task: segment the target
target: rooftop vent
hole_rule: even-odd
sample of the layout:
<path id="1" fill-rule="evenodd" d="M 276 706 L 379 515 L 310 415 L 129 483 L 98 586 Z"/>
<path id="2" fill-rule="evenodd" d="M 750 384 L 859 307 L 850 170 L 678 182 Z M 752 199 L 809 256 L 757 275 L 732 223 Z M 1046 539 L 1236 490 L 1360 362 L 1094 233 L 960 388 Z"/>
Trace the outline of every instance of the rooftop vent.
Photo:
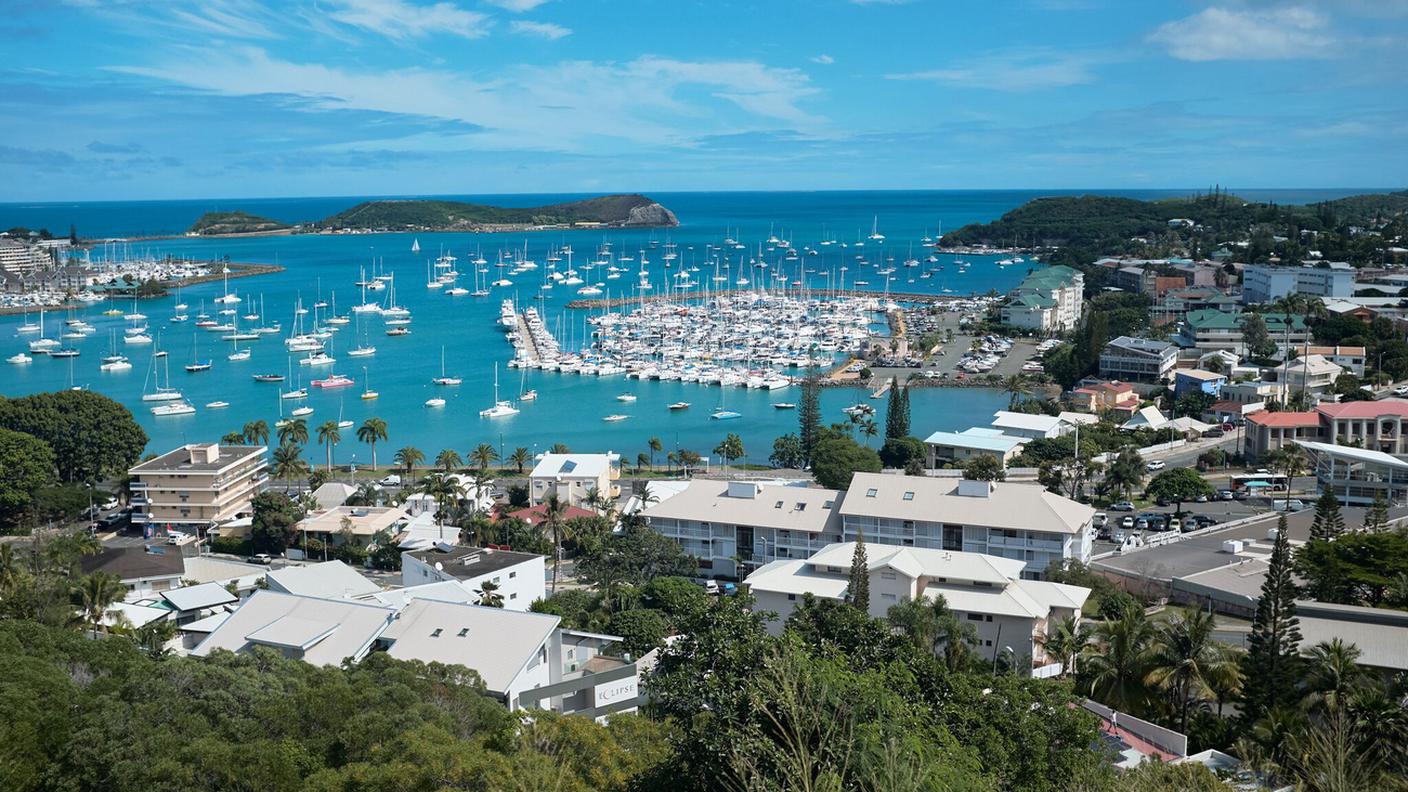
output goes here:
<path id="1" fill-rule="evenodd" d="M 986 498 L 990 496 L 993 490 L 992 482 L 961 479 L 957 491 L 957 495 L 965 497 L 979 497 Z"/>
<path id="2" fill-rule="evenodd" d="M 727 484 L 726 497 L 753 499 L 760 493 L 760 486 L 752 482 L 731 481 Z"/>

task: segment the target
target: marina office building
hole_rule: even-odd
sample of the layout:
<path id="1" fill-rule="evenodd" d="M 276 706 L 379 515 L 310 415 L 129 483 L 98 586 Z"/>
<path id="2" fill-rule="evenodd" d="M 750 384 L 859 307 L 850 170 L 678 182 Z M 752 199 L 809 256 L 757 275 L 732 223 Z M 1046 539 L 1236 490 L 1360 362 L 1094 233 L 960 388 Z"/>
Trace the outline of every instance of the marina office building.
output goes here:
<path id="1" fill-rule="evenodd" d="M 1022 579 L 1037 580 L 1052 561 L 1063 559 L 1089 560 L 1092 550 L 1094 509 L 1045 490 L 1040 485 L 863 473 L 856 474 L 848 491 L 742 482 L 694 480 L 681 492 L 642 511 L 650 526 L 699 559 L 702 575 L 739 578 L 772 561 L 805 559 L 837 542 L 854 541 L 862 532 L 866 543 L 986 554 L 1023 562 Z"/>
<path id="2" fill-rule="evenodd" d="M 186 445 L 130 468 L 133 513 L 132 522 L 137 525 L 151 525 L 192 531 L 206 529 L 250 511 L 252 499 L 265 488 L 268 480 L 268 467 L 263 446 L 236 446 L 208 443 Z"/>

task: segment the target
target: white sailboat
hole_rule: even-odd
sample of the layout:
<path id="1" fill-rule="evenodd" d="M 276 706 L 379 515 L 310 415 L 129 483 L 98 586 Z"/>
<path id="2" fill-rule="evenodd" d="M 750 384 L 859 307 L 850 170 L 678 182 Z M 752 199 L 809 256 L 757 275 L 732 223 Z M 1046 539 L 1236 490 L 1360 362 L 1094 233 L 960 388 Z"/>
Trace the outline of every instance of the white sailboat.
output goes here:
<path id="1" fill-rule="evenodd" d="M 518 414 L 519 410 L 508 401 L 499 400 L 498 366 L 496 362 L 495 367 L 494 396 L 495 402 L 492 407 L 479 411 L 480 417 L 490 418 L 507 417 Z"/>
<path id="2" fill-rule="evenodd" d="M 364 391 L 361 395 L 361 399 L 367 401 L 374 400 L 379 397 L 379 393 L 370 388 L 368 369 L 364 365 L 363 369 L 364 373 L 364 379 L 365 387 Z"/>
<path id="3" fill-rule="evenodd" d="M 170 386 L 169 365 L 169 357 L 154 352 L 148 369 L 147 378 L 144 382 L 144 393 L 141 400 L 148 402 L 178 401 L 183 398 L 182 393 L 177 389 Z M 156 361 L 160 357 L 163 362 L 163 368 L 165 372 L 166 386 L 161 385 L 161 373 L 156 366 Z M 153 383 L 153 390 L 146 391 L 146 381 L 150 379 Z M 191 412 L 195 411 L 192 406 Z"/>
<path id="4" fill-rule="evenodd" d="M 442 369 L 441 376 L 432 380 L 434 384 L 442 386 L 457 386 L 462 384 L 462 378 L 449 376 L 446 374 L 445 365 L 445 349 L 442 345 Z"/>

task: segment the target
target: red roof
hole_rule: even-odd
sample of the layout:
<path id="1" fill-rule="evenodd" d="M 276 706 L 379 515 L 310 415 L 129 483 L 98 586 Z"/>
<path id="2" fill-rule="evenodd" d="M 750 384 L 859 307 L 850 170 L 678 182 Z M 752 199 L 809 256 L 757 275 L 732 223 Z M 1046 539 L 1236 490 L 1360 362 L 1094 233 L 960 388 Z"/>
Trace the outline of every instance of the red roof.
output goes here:
<path id="1" fill-rule="evenodd" d="M 1133 392 L 1133 386 L 1128 383 L 1122 382 L 1101 382 L 1079 388 L 1073 391 L 1079 393 L 1089 393 L 1093 394 L 1102 391 L 1106 391 L 1116 393 Z"/>
<path id="2" fill-rule="evenodd" d="M 508 516 L 520 519 L 530 526 L 537 526 L 546 519 L 546 507 L 540 504 L 512 512 Z M 594 512 L 574 506 L 567 505 L 563 514 L 563 519 L 568 520 L 581 517 L 594 517 L 599 516 Z"/>
<path id="3" fill-rule="evenodd" d="M 1326 404 L 1316 407 L 1319 412 L 1330 418 L 1349 418 L 1366 419 L 1392 416 L 1401 418 L 1408 417 L 1408 401 L 1397 399 L 1388 399 L 1379 401 L 1356 401 L 1333 404 Z"/>
<path id="4" fill-rule="evenodd" d="M 1315 412 L 1275 412 L 1263 411 L 1250 414 L 1246 420 L 1255 424 L 1275 428 L 1315 427 L 1319 425 L 1319 414 Z"/>

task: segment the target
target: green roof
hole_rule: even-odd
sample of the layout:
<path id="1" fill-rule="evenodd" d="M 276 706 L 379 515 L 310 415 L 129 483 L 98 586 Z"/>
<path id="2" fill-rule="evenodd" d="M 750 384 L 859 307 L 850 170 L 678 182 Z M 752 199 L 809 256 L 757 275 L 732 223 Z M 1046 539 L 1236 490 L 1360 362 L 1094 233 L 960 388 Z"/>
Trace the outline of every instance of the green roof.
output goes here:
<path id="1" fill-rule="evenodd" d="M 1187 313 L 1185 321 L 1194 331 L 1211 330 L 1240 330 L 1245 317 L 1254 314 L 1235 314 L 1213 309 L 1202 309 Z M 1289 319 L 1292 330 L 1303 330 L 1306 326 L 1305 317 L 1297 315 L 1289 316 L 1285 314 L 1261 313 L 1269 331 L 1276 332 L 1285 332 L 1285 322 Z"/>
<path id="2" fill-rule="evenodd" d="M 1056 301 L 1049 297 L 1037 294 L 1022 294 L 1011 302 L 1014 304 L 1021 305 L 1029 308 L 1048 309 L 1056 306 Z"/>
<path id="3" fill-rule="evenodd" d="M 1029 274 L 1022 282 L 1018 288 L 1045 289 L 1057 288 L 1072 285 L 1081 274 L 1072 268 L 1062 265 L 1054 265 Z"/>

